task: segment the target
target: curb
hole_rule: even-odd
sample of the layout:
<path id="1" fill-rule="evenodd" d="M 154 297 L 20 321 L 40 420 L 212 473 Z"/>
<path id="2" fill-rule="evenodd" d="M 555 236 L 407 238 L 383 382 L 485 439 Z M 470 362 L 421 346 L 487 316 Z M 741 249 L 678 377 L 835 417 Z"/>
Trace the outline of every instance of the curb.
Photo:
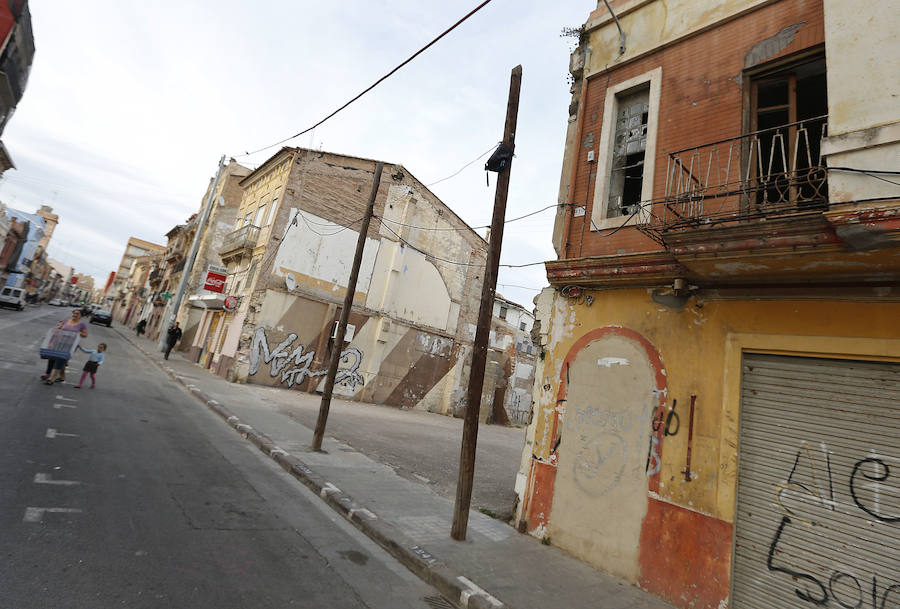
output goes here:
<path id="1" fill-rule="evenodd" d="M 330 506 L 422 580 L 434 587 L 456 605 L 465 609 L 513 609 L 417 546 L 412 548 L 406 547 L 397 541 L 396 527 L 382 520 L 373 512 L 367 509 L 311 468 L 300 459 L 277 446 L 268 436 L 244 423 L 225 406 L 205 393 L 171 368 L 153 359 L 147 351 L 119 329 L 115 328 L 118 334 L 208 408 L 220 417 L 244 438 L 277 463 L 287 472 L 314 492 Z"/>

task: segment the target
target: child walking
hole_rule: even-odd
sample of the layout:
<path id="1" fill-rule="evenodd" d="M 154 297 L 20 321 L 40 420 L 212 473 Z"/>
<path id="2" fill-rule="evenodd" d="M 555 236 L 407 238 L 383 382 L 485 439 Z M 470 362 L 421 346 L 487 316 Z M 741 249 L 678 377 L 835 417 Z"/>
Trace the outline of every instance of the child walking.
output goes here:
<path id="1" fill-rule="evenodd" d="M 84 383 L 88 373 L 91 379 L 91 388 L 95 388 L 95 375 L 99 367 L 104 361 L 104 355 L 107 345 L 104 343 L 99 343 L 96 350 L 85 349 L 80 346 L 76 348 L 91 355 L 84 366 L 82 376 L 75 388 L 81 388 Z"/>

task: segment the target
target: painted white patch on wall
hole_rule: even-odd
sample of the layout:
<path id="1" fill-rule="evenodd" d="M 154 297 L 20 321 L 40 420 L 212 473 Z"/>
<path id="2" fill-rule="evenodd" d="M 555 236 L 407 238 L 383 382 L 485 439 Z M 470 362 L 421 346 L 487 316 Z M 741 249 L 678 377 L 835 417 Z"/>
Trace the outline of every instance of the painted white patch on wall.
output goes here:
<path id="1" fill-rule="evenodd" d="M 274 265 L 275 273 L 282 267 L 337 286 L 345 287 L 350 273 L 359 233 L 351 229 L 343 230 L 342 226 L 308 212 L 300 211 L 307 220 L 297 217 L 298 224 L 287 233 L 278 252 Z M 366 239 L 357 287 L 357 291 L 367 292 L 379 244 L 376 240 Z M 297 213 L 297 208 L 291 208 L 291 218 Z M 315 226 L 317 232 L 313 232 L 310 225 Z"/>
<path id="2" fill-rule="evenodd" d="M 598 360 L 598 365 L 602 367 L 610 368 L 614 365 L 619 365 L 626 366 L 630 364 L 629 360 L 627 358 L 615 357 L 603 357 Z"/>

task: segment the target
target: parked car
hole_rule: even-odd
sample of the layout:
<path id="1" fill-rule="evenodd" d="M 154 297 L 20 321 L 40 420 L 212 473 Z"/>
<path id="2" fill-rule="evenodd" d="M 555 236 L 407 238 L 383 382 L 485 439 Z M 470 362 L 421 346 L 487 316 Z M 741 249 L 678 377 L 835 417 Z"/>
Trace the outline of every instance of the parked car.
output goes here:
<path id="1" fill-rule="evenodd" d="M 62 306 L 65 304 L 59 299 L 53 298 L 55 299 L 52 299 L 47 303 L 51 306 Z"/>
<path id="2" fill-rule="evenodd" d="M 21 311 L 25 308 L 26 296 L 25 290 L 21 288 L 9 287 L 3 287 L 0 291 L 0 306 L 12 308 L 15 308 Z"/>
<path id="3" fill-rule="evenodd" d="M 112 317 L 110 312 L 105 310 L 97 310 L 93 315 L 90 320 L 90 324 L 102 324 L 111 327 L 112 321 Z"/>

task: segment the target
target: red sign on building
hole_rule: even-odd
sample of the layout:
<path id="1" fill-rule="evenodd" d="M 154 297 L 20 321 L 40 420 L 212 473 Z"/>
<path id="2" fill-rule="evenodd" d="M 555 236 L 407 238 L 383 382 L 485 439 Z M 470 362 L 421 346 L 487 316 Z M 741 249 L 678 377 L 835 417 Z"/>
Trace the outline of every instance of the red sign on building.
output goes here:
<path id="1" fill-rule="evenodd" d="M 226 275 L 210 270 L 207 272 L 204 284 L 204 289 L 214 292 L 221 293 L 223 292 L 226 279 Z"/>

